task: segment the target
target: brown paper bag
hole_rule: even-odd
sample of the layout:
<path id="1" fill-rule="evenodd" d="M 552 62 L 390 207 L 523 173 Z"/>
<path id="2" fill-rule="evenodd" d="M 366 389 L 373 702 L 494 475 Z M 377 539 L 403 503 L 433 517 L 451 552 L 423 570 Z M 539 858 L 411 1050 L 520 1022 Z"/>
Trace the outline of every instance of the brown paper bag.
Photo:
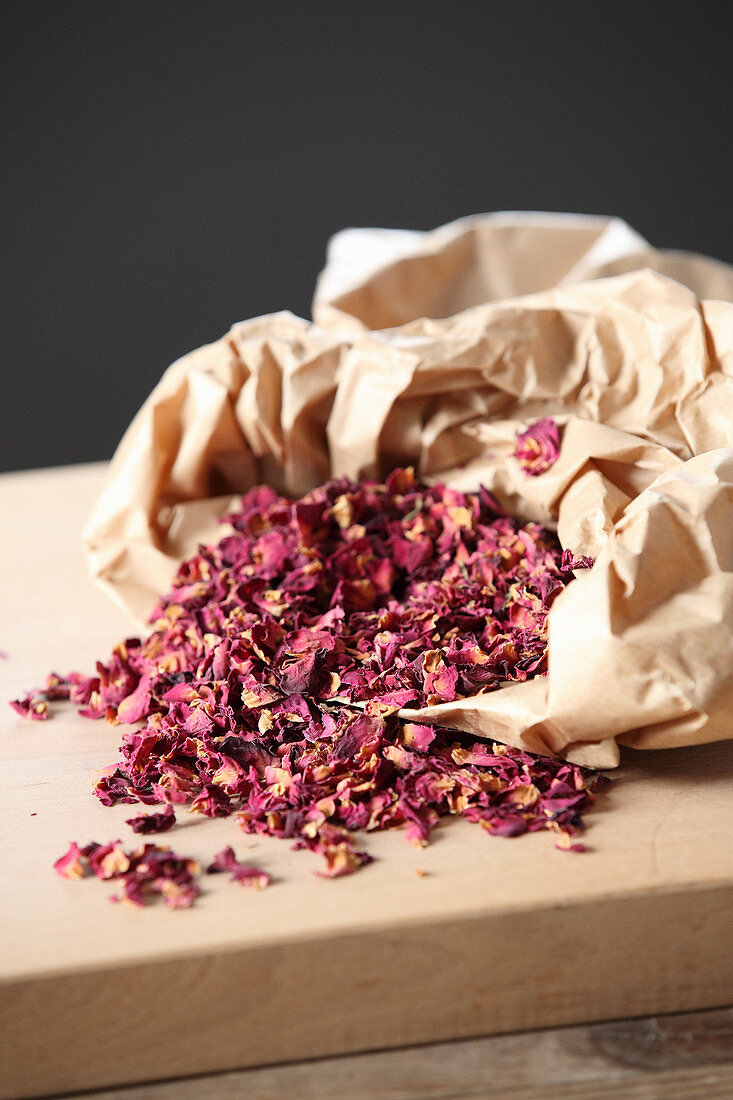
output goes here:
<path id="1" fill-rule="evenodd" d="M 313 318 L 324 327 L 353 331 L 394 327 L 421 317 L 445 318 L 472 306 L 648 267 L 687 286 L 701 299 L 733 300 L 733 268 L 718 261 L 689 253 L 657 250 L 619 218 L 522 212 L 468 216 L 429 232 L 375 229 L 351 229 L 340 232 L 329 243 L 327 265 L 318 278 L 313 306 Z"/>
<path id="2" fill-rule="evenodd" d="M 409 714 L 597 767 L 617 764 L 619 742 L 642 748 L 669 747 L 729 737 L 733 683 L 733 449 L 733 308 L 727 301 L 702 301 L 690 287 L 647 269 L 568 286 L 570 273 L 587 268 L 592 250 L 608 264 L 622 264 L 641 249 L 632 231 L 614 226 L 578 239 L 576 226 L 562 224 L 553 229 L 559 255 L 548 253 L 547 223 L 536 241 L 530 225 L 521 226 L 525 261 L 547 254 L 542 274 L 564 284 L 540 292 L 474 305 L 446 318 L 408 319 L 396 328 L 368 331 L 371 309 L 388 300 L 394 264 L 371 265 L 367 292 L 357 302 L 353 264 L 348 312 L 331 272 L 321 278 L 314 309 L 326 328 L 283 313 L 244 322 L 220 340 L 173 363 L 127 430 L 85 534 L 92 576 L 140 621 L 169 582 L 179 560 L 223 532 L 217 522 L 243 491 L 262 480 L 297 495 L 333 475 L 384 477 L 395 465 L 414 464 L 421 475 L 467 489 L 484 483 L 520 518 L 535 518 L 556 527 L 562 546 L 598 560 L 556 599 L 549 616 L 549 674 L 485 694 Z M 555 417 L 563 432 L 560 459 L 541 477 L 525 477 L 513 455 L 517 431 L 545 414 Z M 724 266 L 697 258 L 685 272 L 687 282 L 733 279 Z M 531 276 L 506 245 L 506 286 Z M 477 266 L 497 279 L 496 241 Z M 402 311 L 410 314 L 422 300 L 407 279 Z M 631 251 L 614 255 L 609 231 Z M 423 282 L 436 303 L 439 288 Z M 478 243 L 467 254 L 475 269 Z"/>

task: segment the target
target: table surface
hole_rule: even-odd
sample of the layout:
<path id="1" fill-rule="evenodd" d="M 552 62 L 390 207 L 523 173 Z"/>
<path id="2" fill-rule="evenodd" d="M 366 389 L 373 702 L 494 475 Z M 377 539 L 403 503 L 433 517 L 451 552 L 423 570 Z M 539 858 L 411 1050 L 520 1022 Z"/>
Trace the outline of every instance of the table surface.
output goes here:
<path id="1" fill-rule="evenodd" d="M 217 1100 L 290 1100 L 462 1100 L 468 1098 L 527 1100 L 563 1100 L 616 1097 L 627 1100 L 726 1100 L 733 1094 L 733 1008 L 487 1037 L 254 1069 L 84 1094 L 90 1100 Z"/>
<path id="2" fill-rule="evenodd" d="M 248 1016 L 249 1044 L 229 1051 L 217 1045 L 213 1022 L 207 1057 L 198 1061 L 182 1047 L 179 1072 L 190 1073 L 271 1060 L 280 1060 L 616 1016 L 721 1005 L 733 1002 L 733 831 L 729 824 L 733 792 L 733 742 L 665 753 L 628 753 L 590 819 L 589 854 L 558 852 L 548 834 L 511 840 L 492 838 L 464 821 L 450 821 L 426 850 L 410 848 L 398 831 L 370 836 L 367 845 L 377 861 L 362 873 L 329 883 L 314 876 L 318 858 L 276 840 L 244 838 L 229 820 L 185 819 L 164 841 L 204 863 L 227 842 L 272 873 L 274 887 L 257 895 L 232 889 L 221 875 L 206 883 L 206 895 L 187 913 L 109 905 L 107 884 L 63 882 L 49 868 L 71 840 L 133 839 L 124 823 L 131 807 L 103 808 L 90 794 L 93 773 L 115 760 L 119 731 L 103 722 L 87 722 L 63 706 L 48 723 L 26 723 L 2 705 L 0 721 L 8 835 L 1 871 L 0 980 L 38 1021 L 50 991 L 67 997 L 67 1020 L 82 1019 L 78 1003 L 101 974 L 151 989 L 169 964 L 180 977 L 211 959 L 225 985 L 229 961 L 247 958 L 276 973 L 278 995 L 260 1026 Z M 39 684 L 48 670 L 88 669 L 131 629 L 124 618 L 87 579 L 78 535 L 105 470 L 95 465 L 11 475 L 0 478 L 0 511 L 6 531 L 1 559 L 6 583 L 2 614 L 0 702 Z M 293 1067 L 241 1071 L 248 1095 L 309 1095 L 307 1080 L 323 1082 L 318 1095 L 338 1095 L 339 1074 L 365 1073 L 365 1095 L 492 1095 L 481 1076 L 484 1059 L 511 1059 L 528 1037 L 496 1037 L 411 1052 L 359 1056 Z M 405 963 L 394 1005 L 381 1024 L 370 1016 L 347 1034 L 341 1021 L 348 998 L 302 1035 L 293 1016 L 288 1047 L 265 1039 L 274 1022 L 285 1020 L 295 987 L 326 991 L 322 957 L 326 945 L 348 974 L 349 950 L 369 951 L 376 970 Z M 39 1092 L 105 1084 L 104 1058 L 91 1058 L 88 1081 L 68 1069 L 65 1058 L 76 1032 L 61 1021 L 48 1024 L 48 1065 L 42 1070 L 19 1070 L 17 1089 Z M 455 1072 L 464 1054 L 479 1076 L 452 1092 L 408 1088 L 417 1065 Z M 417 930 L 427 948 L 453 938 L 447 957 L 452 973 L 442 984 L 408 957 Z M 121 1067 L 127 1052 L 120 1046 L 113 1051 L 109 1082 L 170 1076 L 170 1065 L 142 1057 L 128 1078 Z M 31 1042 L 15 1010 L 1 1024 L 11 1053 Z M 403 1091 L 369 1092 L 379 1061 L 386 1058 Z M 533 970 L 531 990 L 519 989 L 505 958 L 520 951 Z M 211 1078 L 212 1097 L 239 1094 L 238 1075 Z M 188 1095 L 180 1084 L 133 1089 L 129 1096 Z M 455 936 L 476 936 L 476 978 Z M 361 983 L 364 1011 L 383 993 L 376 978 Z M 94 1011 L 113 1029 L 112 1003 L 100 993 Z M 502 949 L 488 967 L 481 955 L 499 936 Z M 434 1002 L 442 987 L 454 999 L 447 1012 Z"/>

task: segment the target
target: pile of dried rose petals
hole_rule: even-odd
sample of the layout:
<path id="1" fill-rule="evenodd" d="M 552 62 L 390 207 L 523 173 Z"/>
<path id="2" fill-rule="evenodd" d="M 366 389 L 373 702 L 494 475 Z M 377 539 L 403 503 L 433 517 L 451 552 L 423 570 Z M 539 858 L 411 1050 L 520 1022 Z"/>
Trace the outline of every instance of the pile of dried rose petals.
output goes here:
<path id="1" fill-rule="evenodd" d="M 45 688 L 14 704 L 20 713 L 43 719 L 49 699 L 70 698 L 84 715 L 134 727 L 122 736 L 121 761 L 95 784 L 96 796 L 104 803 L 166 803 L 166 812 L 128 820 L 135 832 L 163 831 L 174 823 L 173 805 L 188 804 L 190 811 L 212 817 L 234 814 L 243 832 L 284 837 L 325 856 L 324 876 L 352 873 L 371 859 L 354 845 L 352 832 L 406 825 L 408 839 L 423 845 L 442 814 L 459 814 L 504 837 L 551 828 L 560 847 L 583 848 L 572 841 L 602 779 L 576 766 L 407 720 L 403 711 L 487 692 L 546 672 L 546 619 L 554 598 L 590 560 L 563 554 L 554 535 L 540 524 L 512 520 L 485 489 L 465 494 L 441 485 L 419 486 L 411 470 L 395 470 L 384 485 L 335 479 L 294 502 L 263 486 L 250 491 L 229 521 L 234 531 L 182 564 L 171 590 L 154 609 L 150 636 L 121 643 L 94 676 L 49 677 Z"/>

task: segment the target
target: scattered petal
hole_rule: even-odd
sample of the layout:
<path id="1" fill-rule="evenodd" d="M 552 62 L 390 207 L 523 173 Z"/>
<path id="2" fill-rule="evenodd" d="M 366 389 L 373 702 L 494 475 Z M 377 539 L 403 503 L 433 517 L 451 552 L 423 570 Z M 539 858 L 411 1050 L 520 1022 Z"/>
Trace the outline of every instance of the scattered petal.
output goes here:
<path id="1" fill-rule="evenodd" d="M 237 882 L 251 889 L 258 891 L 267 887 L 271 882 L 270 876 L 259 868 L 238 862 L 232 848 L 228 846 L 218 852 L 207 869 L 208 874 L 223 872 L 231 872 L 231 882 Z"/>
<path id="2" fill-rule="evenodd" d="M 163 812 L 155 812 L 147 815 L 143 814 L 126 820 L 126 824 L 130 826 L 133 832 L 140 834 L 160 833 L 168 830 L 175 824 L 176 820 L 172 806 L 168 805 Z"/>

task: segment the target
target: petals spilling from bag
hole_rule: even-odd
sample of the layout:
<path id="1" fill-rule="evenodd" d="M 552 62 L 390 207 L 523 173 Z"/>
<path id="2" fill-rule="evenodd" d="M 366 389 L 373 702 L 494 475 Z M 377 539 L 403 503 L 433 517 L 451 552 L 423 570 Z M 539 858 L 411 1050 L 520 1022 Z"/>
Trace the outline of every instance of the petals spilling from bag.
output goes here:
<path id="1" fill-rule="evenodd" d="M 365 332 L 364 321 L 325 329 L 283 312 L 237 325 L 221 340 L 185 357 L 170 368 L 128 429 L 85 534 L 92 574 L 138 620 L 147 615 L 181 559 L 222 534 L 217 520 L 233 506 L 233 498 L 260 482 L 297 496 L 334 475 L 385 477 L 395 466 L 415 465 L 419 474 L 467 490 L 484 484 L 514 516 L 556 526 L 562 546 L 598 559 L 592 572 L 582 575 L 555 601 L 549 616 L 549 676 L 481 696 L 425 709 L 411 718 L 451 726 L 538 752 L 560 753 L 579 763 L 605 767 L 618 761 L 618 741 L 649 749 L 728 737 L 733 671 L 733 456 L 733 304 L 700 300 L 690 288 L 650 269 L 472 306 L 444 319 L 409 320 L 399 328 Z M 517 436 L 542 417 L 554 417 L 561 433 L 558 461 L 530 477 L 517 454 Z M 566 283 L 581 261 L 576 257 L 560 277 Z M 723 283 L 728 269 L 714 264 L 713 275 Z"/>

